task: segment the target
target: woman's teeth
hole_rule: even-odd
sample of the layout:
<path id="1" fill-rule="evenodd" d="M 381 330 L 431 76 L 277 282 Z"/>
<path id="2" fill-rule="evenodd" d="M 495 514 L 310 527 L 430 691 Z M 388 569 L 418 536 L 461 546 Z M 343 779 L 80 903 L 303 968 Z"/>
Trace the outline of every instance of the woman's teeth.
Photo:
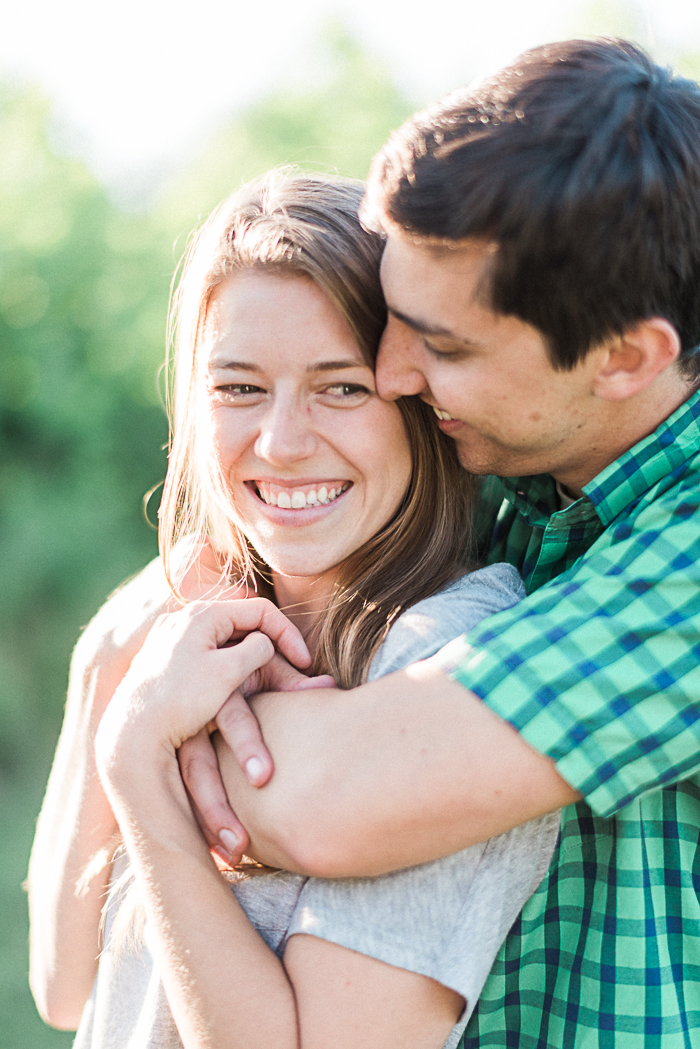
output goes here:
<path id="1" fill-rule="evenodd" d="M 345 482 L 335 487 L 330 487 L 323 485 L 318 488 L 312 488 L 306 491 L 300 490 L 283 490 L 273 491 L 259 484 L 255 484 L 261 499 L 269 505 L 285 509 L 304 509 L 310 506 L 325 505 L 335 500 L 350 487 L 350 482 Z"/>
<path id="2" fill-rule="evenodd" d="M 444 421 L 448 420 L 452 420 L 453 418 L 450 414 L 443 410 L 433 406 L 433 410 L 436 415 L 439 419 Z"/>

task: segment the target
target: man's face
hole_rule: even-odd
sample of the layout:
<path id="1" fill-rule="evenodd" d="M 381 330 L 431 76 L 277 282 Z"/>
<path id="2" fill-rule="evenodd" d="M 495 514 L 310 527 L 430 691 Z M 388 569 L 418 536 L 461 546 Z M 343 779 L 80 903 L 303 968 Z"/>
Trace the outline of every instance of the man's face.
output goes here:
<path id="1" fill-rule="evenodd" d="M 376 376 L 379 395 L 388 399 L 417 394 L 436 409 L 439 427 L 456 441 L 461 464 L 473 473 L 512 476 L 550 472 L 563 483 L 577 488 L 588 480 L 586 464 L 596 460 L 604 439 L 598 415 L 601 403 L 593 394 L 595 374 L 600 365 L 600 353 L 595 349 L 572 371 L 556 371 L 550 362 L 542 336 L 536 329 L 515 317 L 496 314 L 484 304 L 483 275 L 493 250 L 487 242 L 471 240 L 455 248 L 439 248 L 390 232 L 381 265 L 381 279 L 390 315 L 379 353 Z"/>

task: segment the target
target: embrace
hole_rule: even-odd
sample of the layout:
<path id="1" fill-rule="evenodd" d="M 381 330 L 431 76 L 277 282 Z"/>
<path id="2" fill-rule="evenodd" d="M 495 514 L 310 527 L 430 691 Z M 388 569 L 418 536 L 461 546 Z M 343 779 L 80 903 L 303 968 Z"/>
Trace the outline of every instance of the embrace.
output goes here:
<path id="1" fill-rule="evenodd" d="M 700 391 L 700 90 L 620 40 L 550 44 L 406 122 L 375 159 L 366 188 L 349 180 L 276 172 L 234 193 L 209 219 L 190 246 L 175 300 L 171 454 L 160 516 L 161 557 L 110 599 L 80 639 L 74 658 L 65 718 L 30 863 L 31 985 L 42 1015 L 55 1026 L 78 1029 L 76 1049 L 482 1049 L 693 1049 L 700 1029 Z"/>

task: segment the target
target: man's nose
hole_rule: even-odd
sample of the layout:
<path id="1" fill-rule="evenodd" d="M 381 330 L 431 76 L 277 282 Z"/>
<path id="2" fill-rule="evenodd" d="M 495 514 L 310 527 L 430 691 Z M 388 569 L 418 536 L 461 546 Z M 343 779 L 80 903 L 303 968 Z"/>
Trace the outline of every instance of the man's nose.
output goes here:
<path id="1" fill-rule="evenodd" d="M 318 440 L 309 418 L 308 409 L 302 404 L 291 402 L 284 404 L 275 404 L 264 417 L 254 447 L 255 455 L 273 465 L 285 466 L 311 457 L 317 449 Z"/>
<path id="2" fill-rule="evenodd" d="M 376 386 L 380 397 L 385 400 L 394 400 L 400 397 L 421 394 L 427 387 L 427 381 L 419 366 L 417 349 L 415 343 L 417 337 L 403 325 L 399 325 L 390 317 L 380 343 L 376 365 Z"/>

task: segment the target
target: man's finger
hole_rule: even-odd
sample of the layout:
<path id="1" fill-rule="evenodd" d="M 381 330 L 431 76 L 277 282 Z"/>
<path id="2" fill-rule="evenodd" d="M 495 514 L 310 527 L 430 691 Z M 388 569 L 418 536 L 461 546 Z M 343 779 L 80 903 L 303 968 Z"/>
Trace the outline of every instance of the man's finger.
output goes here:
<path id="1" fill-rule="evenodd" d="M 222 846 L 228 863 L 233 866 L 239 861 L 248 843 L 247 833 L 231 809 L 220 774 L 216 753 L 206 728 L 196 735 L 185 741 L 177 751 L 182 777 L 191 800 L 194 814 L 208 845 L 220 855 Z"/>
<path id="2" fill-rule="evenodd" d="M 259 788 L 268 782 L 274 770 L 272 758 L 263 740 L 259 724 L 241 691 L 237 689 L 229 698 L 219 711 L 216 718 L 217 725 L 250 783 Z"/>
<path id="3" fill-rule="evenodd" d="M 248 687 L 244 687 L 244 692 L 247 697 L 255 692 L 266 691 L 291 691 L 309 688 L 334 687 L 335 681 L 328 675 L 310 678 L 295 668 L 278 652 L 273 657 L 254 677 Z"/>
<path id="4" fill-rule="evenodd" d="M 312 677 L 307 677 L 304 675 L 299 675 L 300 679 L 293 687 L 294 690 L 299 690 L 321 688 L 335 688 L 336 684 L 335 679 L 329 675 L 320 675 Z M 284 691 L 284 689 L 279 690 Z"/>

